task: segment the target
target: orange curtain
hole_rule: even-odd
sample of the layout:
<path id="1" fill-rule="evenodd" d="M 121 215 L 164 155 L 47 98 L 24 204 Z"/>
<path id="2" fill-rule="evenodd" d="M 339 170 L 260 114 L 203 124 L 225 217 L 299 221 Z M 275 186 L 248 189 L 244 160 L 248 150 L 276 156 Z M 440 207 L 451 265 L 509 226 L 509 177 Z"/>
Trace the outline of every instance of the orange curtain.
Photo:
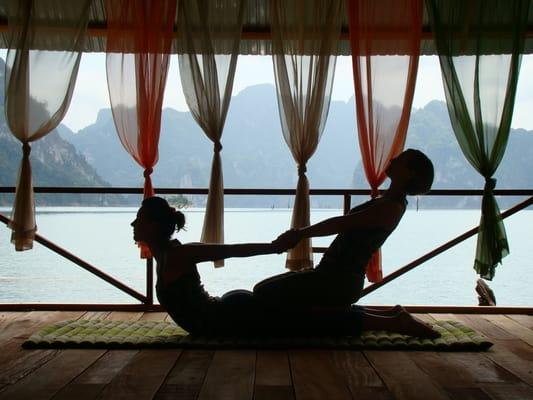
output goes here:
<path id="1" fill-rule="evenodd" d="M 162 106 L 169 61 L 176 10 L 176 0 L 106 0 L 106 5 L 108 36 L 107 43 L 106 68 L 109 94 L 115 126 L 121 142 L 126 150 L 144 170 L 144 198 L 154 195 L 151 179 L 153 168 L 157 162 Z M 141 257 L 145 258 L 150 256 L 147 248 L 141 244 Z"/>
<path id="2" fill-rule="evenodd" d="M 353 69 L 359 142 L 364 170 L 372 191 L 372 198 L 377 196 L 379 187 L 386 178 L 385 171 L 390 161 L 403 150 L 408 126 L 416 79 L 420 46 L 422 23 L 422 0 L 347 0 L 346 5 L 348 16 Z M 367 268 L 367 279 L 372 282 L 379 282 L 382 278 L 381 259 L 379 250 L 373 256 Z"/>

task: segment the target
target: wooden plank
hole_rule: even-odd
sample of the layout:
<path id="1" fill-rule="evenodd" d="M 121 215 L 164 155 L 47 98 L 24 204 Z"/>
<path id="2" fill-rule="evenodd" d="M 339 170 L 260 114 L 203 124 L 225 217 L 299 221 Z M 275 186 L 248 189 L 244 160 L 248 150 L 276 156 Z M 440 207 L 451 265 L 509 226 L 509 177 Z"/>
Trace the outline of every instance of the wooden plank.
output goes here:
<path id="1" fill-rule="evenodd" d="M 434 380 L 441 386 L 446 389 L 453 388 L 472 388 L 477 387 L 479 382 L 492 383 L 506 383 L 519 382 L 518 378 L 506 370 L 502 368 L 480 353 L 472 352 L 448 353 L 440 352 L 413 352 L 409 354 L 416 365 Z"/>
<path id="2" fill-rule="evenodd" d="M 88 311 L 81 316 L 80 319 L 87 320 L 102 320 L 107 318 L 111 312 L 109 311 Z"/>
<path id="3" fill-rule="evenodd" d="M 25 400 L 30 399 L 34 400 L 45 399 L 49 399 L 64 386 L 84 370 L 105 353 L 105 350 L 88 349 L 84 350 L 63 350 L 55 357 L 32 373 L 16 383 L 5 388 L 0 394 L 0 398 L 4 398 L 12 400 L 20 399 Z"/>
<path id="4" fill-rule="evenodd" d="M 54 396 L 54 400 L 67 400 L 74 399 L 78 400 L 93 399 L 97 396 L 132 359 L 138 352 L 138 350 L 123 350 L 119 351 L 108 351 L 91 366 L 63 388 Z"/>
<path id="5" fill-rule="evenodd" d="M 274 399 L 277 400 L 294 400 L 294 394 L 292 386 L 268 385 L 256 385 L 254 391 L 254 400 L 270 400 Z"/>
<path id="6" fill-rule="evenodd" d="M 533 330 L 526 327 L 512 319 L 509 318 L 504 315 L 484 315 L 481 317 L 487 320 L 505 330 L 514 336 L 519 338 L 531 346 L 533 346 Z"/>
<path id="7" fill-rule="evenodd" d="M 59 352 L 59 350 L 51 349 L 36 349 L 30 350 L 21 348 L 22 340 L 18 338 L 1 347 L 2 362 L 0 364 L 0 390 L 15 383 L 39 368 L 55 357 Z"/>
<path id="8" fill-rule="evenodd" d="M 393 351 L 364 351 L 365 355 L 384 382 L 387 387 L 396 399 L 405 399 L 412 400 L 419 399 L 423 400 L 430 399 L 434 400 L 443 399 L 449 399 L 449 397 L 441 387 L 435 384 L 431 378 L 417 366 L 407 354 L 407 352 Z"/>
<path id="9" fill-rule="evenodd" d="M 165 321 L 166 318 L 168 314 L 165 312 L 144 312 L 140 320 L 144 320 L 161 321 Z"/>
<path id="10" fill-rule="evenodd" d="M 105 318 L 108 320 L 129 320 L 136 321 L 140 319 L 143 316 L 144 312 L 119 311 L 114 311 L 116 312 L 112 312 Z"/>
<path id="11" fill-rule="evenodd" d="M 277 351 L 273 350 L 269 351 L 264 350 L 257 352 L 255 383 L 254 394 L 254 400 L 267 400 L 271 399 L 290 400 L 294 399 L 288 353 L 285 351 Z"/>
<path id="12" fill-rule="evenodd" d="M 250 400 L 253 396 L 253 391 L 256 357 L 256 352 L 248 350 L 220 350 L 215 353 L 199 395 L 198 400 L 205 400 L 212 399 L 221 400 Z"/>
<path id="13" fill-rule="evenodd" d="M 6 331 L 8 327 L 15 323 L 16 319 L 22 318 L 30 312 L 18 312 L 8 311 L 1 313 L 0 326 L 0 342 L 7 337 L 8 339 L 11 337 L 9 331 Z"/>
<path id="14" fill-rule="evenodd" d="M 501 340 L 514 340 L 518 338 L 504 329 L 481 317 L 477 315 L 453 314 L 454 318 L 460 322 L 472 328 L 486 336 L 490 339 Z"/>
<path id="15" fill-rule="evenodd" d="M 4 342 L 11 340 L 14 338 L 23 338 L 25 339 L 35 331 L 49 324 L 65 319 L 77 319 L 84 313 L 79 311 L 73 312 L 46 312 L 34 311 L 32 312 L 22 313 L 14 318 L 7 321 L 0 332 L 0 345 Z"/>
<path id="16" fill-rule="evenodd" d="M 365 357 L 362 352 L 358 351 L 340 350 L 332 352 L 335 367 L 346 377 L 347 383 L 352 393 L 357 392 L 361 387 L 384 388 L 384 383 Z"/>
<path id="17" fill-rule="evenodd" d="M 519 384 L 501 384 L 483 385 L 482 389 L 489 395 L 491 399 L 496 400 L 510 400 L 533 399 L 533 388 L 525 384 L 521 383 Z"/>
<path id="18" fill-rule="evenodd" d="M 413 316 L 419 319 L 424 322 L 431 324 L 432 324 L 435 322 L 435 318 L 429 314 L 414 313 Z"/>
<path id="19" fill-rule="evenodd" d="M 288 352 L 283 350 L 279 351 L 274 350 L 268 351 L 257 351 L 255 385 L 288 386 L 292 386 L 292 382 L 289 361 Z"/>
<path id="20" fill-rule="evenodd" d="M 529 315 L 517 314 L 518 315 L 507 314 L 506 316 L 526 327 L 533 330 L 533 315 Z"/>
<path id="21" fill-rule="evenodd" d="M 484 355 L 503 368 L 509 371 L 526 383 L 533 386 L 533 354 L 532 347 L 520 340 L 494 340 L 495 344 L 489 351 L 485 352 Z"/>
<path id="22" fill-rule="evenodd" d="M 372 367 L 362 352 L 358 351 L 338 350 L 332 352 L 334 363 L 340 374 L 343 375 L 349 389 L 353 397 L 359 399 L 392 399 L 393 397 L 384 384 L 380 377 Z"/>
<path id="23" fill-rule="evenodd" d="M 461 322 L 460 320 L 455 317 L 455 314 L 443 313 L 429 313 L 428 315 L 435 320 L 452 320 Z"/>
<path id="24" fill-rule="evenodd" d="M 83 312 L 31 312 L 29 313 L 22 313 L 17 317 L 11 320 L 6 330 L 12 337 L 0 343 L 1 348 L 0 355 L 0 388 L 4 388 L 15 383 L 51 360 L 58 354 L 58 350 L 38 349 L 31 350 L 22 348 L 22 343 L 34 332 L 49 324 L 65 319 L 75 319 L 83 315 Z"/>
<path id="25" fill-rule="evenodd" d="M 295 350 L 289 352 L 289 356 L 294 388 L 295 397 L 298 399 L 334 399 L 339 400 L 352 398 L 345 378 L 335 365 L 332 352 L 323 350 Z"/>
<path id="26" fill-rule="evenodd" d="M 183 350 L 180 356 L 157 393 L 155 398 L 159 400 L 174 399 L 178 398 L 182 400 L 197 399 L 215 351 L 207 350 Z"/>
<path id="27" fill-rule="evenodd" d="M 98 399 L 133 399 L 140 400 L 153 398 L 170 370 L 176 361 L 180 353 L 180 349 L 161 349 L 153 350 L 140 350 L 131 360 L 114 378 L 104 389 Z"/>
<path id="28" fill-rule="evenodd" d="M 446 389 L 446 393 L 448 394 L 450 398 L 460 400 L 492 400 L 482 389 L 475 387 L 477 388 L 454 388 Z"/>

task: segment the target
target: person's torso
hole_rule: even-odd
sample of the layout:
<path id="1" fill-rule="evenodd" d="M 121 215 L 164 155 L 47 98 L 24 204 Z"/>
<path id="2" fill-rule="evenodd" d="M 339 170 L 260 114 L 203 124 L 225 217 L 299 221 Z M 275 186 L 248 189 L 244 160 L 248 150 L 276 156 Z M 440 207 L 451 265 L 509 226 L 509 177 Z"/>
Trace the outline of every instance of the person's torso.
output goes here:
<path id="1" fill-rule="evenodd" d="M 338 234 L 327 249 L 317 267 L 317 269 L 333 268 L 353 271 L 355 267 L 362 267 L 364 273 L 364 268 L 375 251 L 380 248 L 387 238 L 396 227 L 400 220 L 403 212 L 397 219 L 390 224 L 388 228 L 383 228 L 379 227 L 373 228 L 355 228 Z M 351 209 L 348 214 L 363 212 L 378 201 L 393 201 L 382 198 L 377 198 L 366 202 Z M 403 205 L 405 210 L 405 202 Z"/>

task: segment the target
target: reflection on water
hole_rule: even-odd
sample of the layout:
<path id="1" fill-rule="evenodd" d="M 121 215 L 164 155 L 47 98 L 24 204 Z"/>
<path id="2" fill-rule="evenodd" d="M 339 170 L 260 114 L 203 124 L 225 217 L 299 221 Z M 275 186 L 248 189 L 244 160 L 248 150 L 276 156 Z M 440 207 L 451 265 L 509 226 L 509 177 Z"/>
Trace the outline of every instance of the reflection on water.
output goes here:
<path id="1" fill-rule="evenodd" d="M 37 222 L 39 233 L 144 294 L 146 268 L 132 239 L 130 223 L 134 218 L 136 209 L 132 208 L 51 207 L 38 210 Z M 33 250 L 17 253 L 9 242 L 9 231 L 2 225 L 0 229 L 0 302 L 131 303 L 135 300 L 47 249 L 36 243 Z M 361 303 L 384 304 L 401 304 L 469 305 L 478 304 L 474 289 L 476 276 L 472 268 L 475 245 L 474 237 L 437 257 L 363 299 Z M 399 226 L 386 243 L 382 251 L 385 273 L 391 272 L 477 224 L 479 217 L 479 210 L 408 210 Z M 533 225 L 533 211 L 524 211 L 506 220 L 506 227 L 512 252 L 498 268 L 495 279 L 490 285 L 495 291 L 499 305 L 532 305 L 533 301 L 530 248 L 532 243 L 530 230 Z M 235 288 L 251 289 L 256 282 L 271 275 L 284 272 L 284 255 L 269 255 L 252 258 L 227 260 L 224 268 L 213 268 L 211 263 L 201 264 L 199 268 L 206 287 L 212 294 L 218 295 Z M 225 213 L 225 235 L 227 243 L 270 241 L 289 226 L 292 211 L 275 209 L 227 209 Z M 179 233 L 180 241 L 199 241 L 204 211 L 199 209 L 187 209 L 187 230 Z M 340 214 L 341 210 L 312 210 L 312 222 Z M 332 237 L 314 239 L 313 246 L 327 246 Z"/>

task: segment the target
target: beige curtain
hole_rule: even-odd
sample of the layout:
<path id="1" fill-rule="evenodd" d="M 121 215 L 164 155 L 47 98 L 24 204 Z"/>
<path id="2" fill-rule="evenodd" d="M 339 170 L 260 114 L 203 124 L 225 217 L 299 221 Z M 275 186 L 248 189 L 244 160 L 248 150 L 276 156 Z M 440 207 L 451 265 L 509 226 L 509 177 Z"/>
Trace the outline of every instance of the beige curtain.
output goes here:
<path id="1" fill-rule="evenodd" d="M 178 57 L 181 81 L 185 97 L 191 113 L 206 135 L 214 144 L 214 151 L 206 210 L 201 240 L 208 243 L 224 243 L 223 216 L 223 178 L 220 152 L 222 148 L 220 141 L 231 96 L 240 42 L 243 17 L 244 0 L 181 0 L 179 4 L 178 26 L 180 31 L 180 38 L 178 42 Z M 223 266 L 223 260 L 215 261 L 215 266 Z"/>
<path id="2" fill-rule="evenodd" d="M 18 1 L 10 0 L 7 4 L 8 24 L 10 39 L 6 62 L 5 114 L 7 123 L 12 133 L 22 144 L 22 159 L 17 184 L 16 194 L 11 217 L 12 241 L 17 251 L 31 249 L 36 230 L 34 201 L 30 159 L 30 143 L 41 138 L 54 129 L 60 122 L 68 109 L 81 57 L 81 50 L 87 25 L 90 0 L 75 2 L 68 0 L 30 0 Z M 61 36 L 64 50 L 39 50 L 47 40 L 57 40 L 56 36 Z M 50 10 L 61 14 L 62 22 L 61 29 L 48 23 L 46 16 Z"/>
<path id="3" fill-rule="evenodd" d="M 306 176 L 306 164 L 317 148 L 328 115 L 336 58 L 336 52 L 340 36 L 343 5 L 341 0 L 273 0 L 271 4 L 273 59 L 277 96 L 283 135 L 298 167 L 298 180 L 291 223 L 291 227 L 296 228 L 309 225 L 310 220 L 309 182 Z M 311 240 L 304 240 L 288 252 L 286 267 L 292 270 L 311 268 L 313 264 Z"/>

